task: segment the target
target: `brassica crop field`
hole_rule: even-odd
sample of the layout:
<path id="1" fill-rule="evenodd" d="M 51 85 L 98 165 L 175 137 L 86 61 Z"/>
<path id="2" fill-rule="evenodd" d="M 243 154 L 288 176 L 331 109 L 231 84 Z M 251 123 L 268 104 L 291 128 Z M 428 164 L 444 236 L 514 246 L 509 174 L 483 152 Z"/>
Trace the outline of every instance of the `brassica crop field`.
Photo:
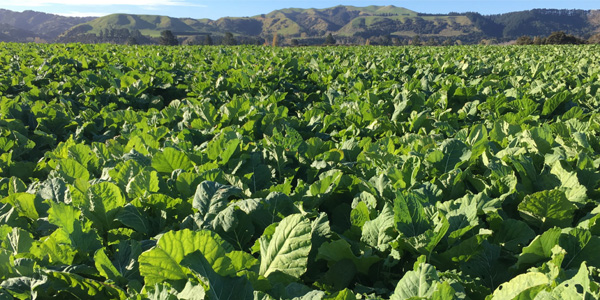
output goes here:
<path id="1" fill-rule="evenodd" d="M 212 299 L 597 299 L 600 295 L 600 46 L 486 47 L 349 47 L 301 48 L 239 47 L 134 47 L 107 45 L 46 45 L 0 44 L 0 299 Z"/>

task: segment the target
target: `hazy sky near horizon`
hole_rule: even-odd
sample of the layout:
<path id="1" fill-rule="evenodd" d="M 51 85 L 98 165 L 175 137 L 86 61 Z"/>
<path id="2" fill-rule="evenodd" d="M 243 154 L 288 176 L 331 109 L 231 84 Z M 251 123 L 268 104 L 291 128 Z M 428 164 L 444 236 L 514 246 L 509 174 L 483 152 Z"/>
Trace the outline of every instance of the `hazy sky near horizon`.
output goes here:
<path id="1" fill-rule="evenodd" d="M 165 15 L 175 17 L 206 18 L 215 19 L 228 16 L 235 17 L 252 16 L 270 12 L 277 9 L 288 8 L 325 8 L 340 5 L 364 6 L 373 5 L 393 5 L 424 13 L 440 13 L 473 11 L 485 14 L 492 14 L 539 8 L 580 9 L 600 9 L 600 0 L 575 0 L 569 1 L 559 0 L 506 0 L 502 1 L 484 0 L 456 0 L 452 1 L 444 0 L 389 0 L 385 1 L 373 0 L 318 0 L 297 1 L 281 0 L 222 0 L 218 1 L 198 0 L 57 0 L 0 0 L 0 8 L 18 11 L 32 10 L 69 16 L 101 16 L 114 13 Z"/>

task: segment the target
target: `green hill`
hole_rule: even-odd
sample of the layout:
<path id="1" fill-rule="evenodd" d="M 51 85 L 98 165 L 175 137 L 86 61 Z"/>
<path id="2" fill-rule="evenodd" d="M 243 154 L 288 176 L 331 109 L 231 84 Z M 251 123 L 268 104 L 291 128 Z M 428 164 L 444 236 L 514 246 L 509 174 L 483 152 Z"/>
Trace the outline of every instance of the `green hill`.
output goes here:
<path id="1" fill-rule="evenodd" d="M 267 39 L 275 34 L 290 38 L 304 39 L 321 38 L 330 32 L 338 37 L 357 38 L 365 38 L 390 34 L 409 37 L 416 35 L 448 37 L 466 35 L 480 32 L 466 16 L 423 16 L 416 12 L 404 8 L 392 6 L 369 6 L 365 7 L 345 6 L 337 6 L 332 8 L 320 9 L 308 9 L 290 8 L 278 10 L 265 14 L 243 18 L 234 18 L 230 17 L 213 20 L 180 19 L 162 16 L 115 14 L 99 18 L 73 28 L 64 35 L 69 36 L 84 34 L 100 34 L 107 30 L 115 30 L 126 29 L 130 31 L 136 30 L 147 36 L 155 37 L 159 36 L 161 31 L 169 30 L 181 36 L 200 34 L 222 35 L 229 31 L 237 36 L 255 36 Z"/>
<path id="2" fill-rule="evenodd" d="M 169 30 L 176 32 L 197 32 L 202 29 L 202 26 L 198 26 L 201 22 L 190 19 L 181 19 L 164 16 L 150 15 L 139 15 L 117 14 L 110 15 L 98 18 L 91 21 L 74 27 L 70 31 L 81 33 L 81 27 L 87 28 L 83 33 L 99 34 L 104 31 L 118 29 L 126 29 L 130 31 L 139 30 L 142 34 L 154 37 L 160 36 L 160 31 Z"/>
<path id="3" fill-rule="evenodd" d="M 496 23 L 502 25 L 502 36 L 507 37 L 511 37 L 524 35 L 537 36 L 544 36 L 556 31 L 563 31 L 580 36 L 584 36 L 596 31 L 600 28 L 597 20 L 599 11 L 571 10 L 545 9 L 535 9 L 533 10 L 508 13 L 500 15 L 490 16 L 490 19 Z"/>
<path id="4" fill-rule="evenodd" d="M 36 41 L 37 35 L 33 32 L 17 28 L 9 24 L 4 23 L 0 23 L 0 41 L 9 42 L 31 42 Z"/>
<path id="5" fill-rule="evenodd" d="M 10 31 L 18 36 L 13 36 L 9 33 L 10 38 L 0 37 L 0 40 L 6 41 L 21 40 L 32 37 L 36 37 L 48 40 L 53 40 L 67 30 L 76 25 L 96 19 L 93 17 L 67 17 L 28 10 L 21 12 L 17 12 L 4 9 L 0 9 L 0 23 L 6 25 L 2 27 L 5 32 Z"/>
<path id="6" fill-rule="evenodd" d="M 487 16 L 476 13 L 426 14 L 395 6 L 373 6 L 361 7 L 340 5 L 331 8 L 317 9 L 286 8 L 250 17 L 225 17 L 217 20 L 182 18 L 152 15 L 113 14 L 104 17 L 84 19 L 71 19 L 57 16 L 54 23 L 52 15 L 28 13 L 34 21 L 31 26 L 36 29 L 31 31 L 39 35 L 41 25 L 55 31 L 66 23 L 74 25 L 60 36 L 59 42 L 112 42 L 119 43 L 129 40 L 131 36 L 146 43 L 155 43 L 163 30 L 170 30 L 182 40 L 197 42 L 203 40 L 205 35 L 211 35 L 217 39 L 221 39 L 230 31 L 239 42 L 260 43 L 271 40 L 274 35 L 280 35 L 285 44 L 295 40 L 305 44 L 321 44 L 327 34 L 332 34 L 340 44 L 361 44 L 369 40 L 375 44 L 406 43 L 416 37 L 435 43 L 460 40 L 466 43 L 476 43 L 484 39 L 494 39 L 498 41 L 511 41 L 523 35 L 536 36 L 546 36 L 555 31 L 560 31 L 586 38 L 600 31 L 600 11 L 539 9 Z M 4 20 L 14 20 L 17 13 L 10 14 L 0 10 L 0 23 Z M 13 22 L 6 22 L 20 29 L 28 29 Z"/>

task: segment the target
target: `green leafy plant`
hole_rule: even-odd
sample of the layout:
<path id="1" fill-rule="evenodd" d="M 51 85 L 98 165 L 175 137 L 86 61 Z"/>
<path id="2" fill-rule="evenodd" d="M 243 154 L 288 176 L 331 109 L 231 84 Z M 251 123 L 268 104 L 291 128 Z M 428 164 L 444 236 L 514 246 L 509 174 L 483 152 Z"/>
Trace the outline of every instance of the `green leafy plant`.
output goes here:
<path id="1" fill-rule="evenodd" d="M 0 56 L 0 299 L 66 298 L 133 299 L 591 299 L 599 298 L 600 202 L 600 129 L 598 68 L 588 62 L 600 59 L 596 46 L 484 47 L 349 47 L 345 48 L 199 47 L 3 44 Z"/>

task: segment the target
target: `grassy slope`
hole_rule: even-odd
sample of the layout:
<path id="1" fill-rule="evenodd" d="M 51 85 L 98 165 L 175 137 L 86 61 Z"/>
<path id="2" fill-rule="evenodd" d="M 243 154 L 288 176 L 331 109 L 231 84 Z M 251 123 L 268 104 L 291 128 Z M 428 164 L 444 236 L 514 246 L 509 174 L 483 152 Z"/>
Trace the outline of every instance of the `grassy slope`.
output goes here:
<path id="1" fill-rule="evenodd" d="M 99 18 L 98 18 L 85 24 L 91 26 L 92 28 L 89 33 L 97 34 L 104 30 L 113 28 L 117 29 L 140 30 L 143 34 L 153 36 L 159 36 L 161 31 L 166 30 L 170 30 L 180 32 L 194 32 L 199 30 L 193 26 L 197 24 L 197 22 L 191 22 L 187 19 L 180 19 L 163 16 L 147 15 L 137 15 L 114 14 Z"/>
<path id="2" fill-rule="evenodd" d="M 97 34 L 104 30 L 113 28 L 118 29 L 138 30 L 146 35 L 159 36 L 161 31 L 166 30 L 177 32 L 204 32 L 217 34 L 229 31 L 239 34 L 266 34 L 299 35 L 303 33 L 320 32 L 330 32 L 341 35 L 352 35 L 355 31 L 351 25 L 354 21 L 355 17 L 345 20 L 344 16 L 348 19 L 348 13 L 353 14 L 360 18 L 367 18 L 369 24 L 373 20 L 384 18 L 400 19 L 417 16 L 416 12 L 404 8 L 392 6 L 369 6 L 365 7 L 343 6 L 337 6 L 332 8 L 320 9 L 308 9 L 290 8 L 274 11 L 270 13 L 247 18 L 222 18 L 216 21 L 205 19 L 180 19 L 163 16 L 114 14 L 96 19 L 84 24 L 91 27 L 88 33 Z M 252 31 L 247 29 L 249 25 L 254 26 Z"/>
<path id="3" fill-rule="evenodd" d="M 588 21 L 591 25 L 596 27 L 595 33 L 596 32 L 600 32 L 600 10 L 594 10 L 590 13 Z"/>
<path id="4" fill-rule="evenodd" d="M 402 21 L 403 24 L 408 19 L 413 19 L 417 17 L 416 15 L 407 16 L 403 15 L 398 16 L 367 16 L 355 18 L 354 20 L 339 30 L 337 35 L 347 36 L 351 36 L 362 30 L 361 25 L 363 24 L 368 27 L 385 19 L 396 20 Z M 480 31 L 473 24 L 466 16 L 422 16 L 418 17 L 428 21 L 433 21 L 436 25 L 445 23 L 449 24 L 453 22 L 464 26 L 468 26 L 471 31 L 476 32 Z M 425 36 L 440 36 L 447 37 L 458 36 L 468 33 L 463 30 L 456 30 L 449 28 L 443 30 L 438 34 L 419 34 Z M 390 33 L 393 35 L 400 35 L 407 36 L 418 35 L 413 31 L 397 31 Z"/>
<path id="5" fill-rule="evenodd" d="M 221 34 L 227 31 L 237 34 L 252 35 L 271 35 L 276 33 L 288 36 L 298 36 L 302 34 L 313 35 L 321 35 L 327 32 L 332 32 L 337 35 L 351 36 L 363 29 L 358 25 L 362 22 L 368 26 L 385 19 L 398 20 L 404 22 L 405 19 L 418 17 L 418 13 L 404 8 L 392 6 L 369 6 L 365 7 L 345 6 L 337 6 L 332 8 L 318 9 L 309 9 L 289 8 L 274 11 L 270 13 L 247 18 L 222 18 L 216 21 L 205 19 L 198 20 L 192 19 L 180 19 L 163 16 L 115 14 L 99 18 L 85 24 L 91 26 L 89 33 L 97 34 L 104 30 L 112 28 L 118 29 L 139 30 L 145 35 L 159 36 L 161 31 L 166 30 L 177 32 L 203 32 L 217 34 Z M 471 25 L 470 21 L 465 16 L 453 17 L 442 16 L 438 17 L 423 16 L 423 19 L 438 22 L 450 22 L 450 18 L 463 25 Z M 446 30 L 439 35 L 446 36 L 461 35 L 461 31 Z M 402 32 L 408 34 L 412 32 Z"/>

